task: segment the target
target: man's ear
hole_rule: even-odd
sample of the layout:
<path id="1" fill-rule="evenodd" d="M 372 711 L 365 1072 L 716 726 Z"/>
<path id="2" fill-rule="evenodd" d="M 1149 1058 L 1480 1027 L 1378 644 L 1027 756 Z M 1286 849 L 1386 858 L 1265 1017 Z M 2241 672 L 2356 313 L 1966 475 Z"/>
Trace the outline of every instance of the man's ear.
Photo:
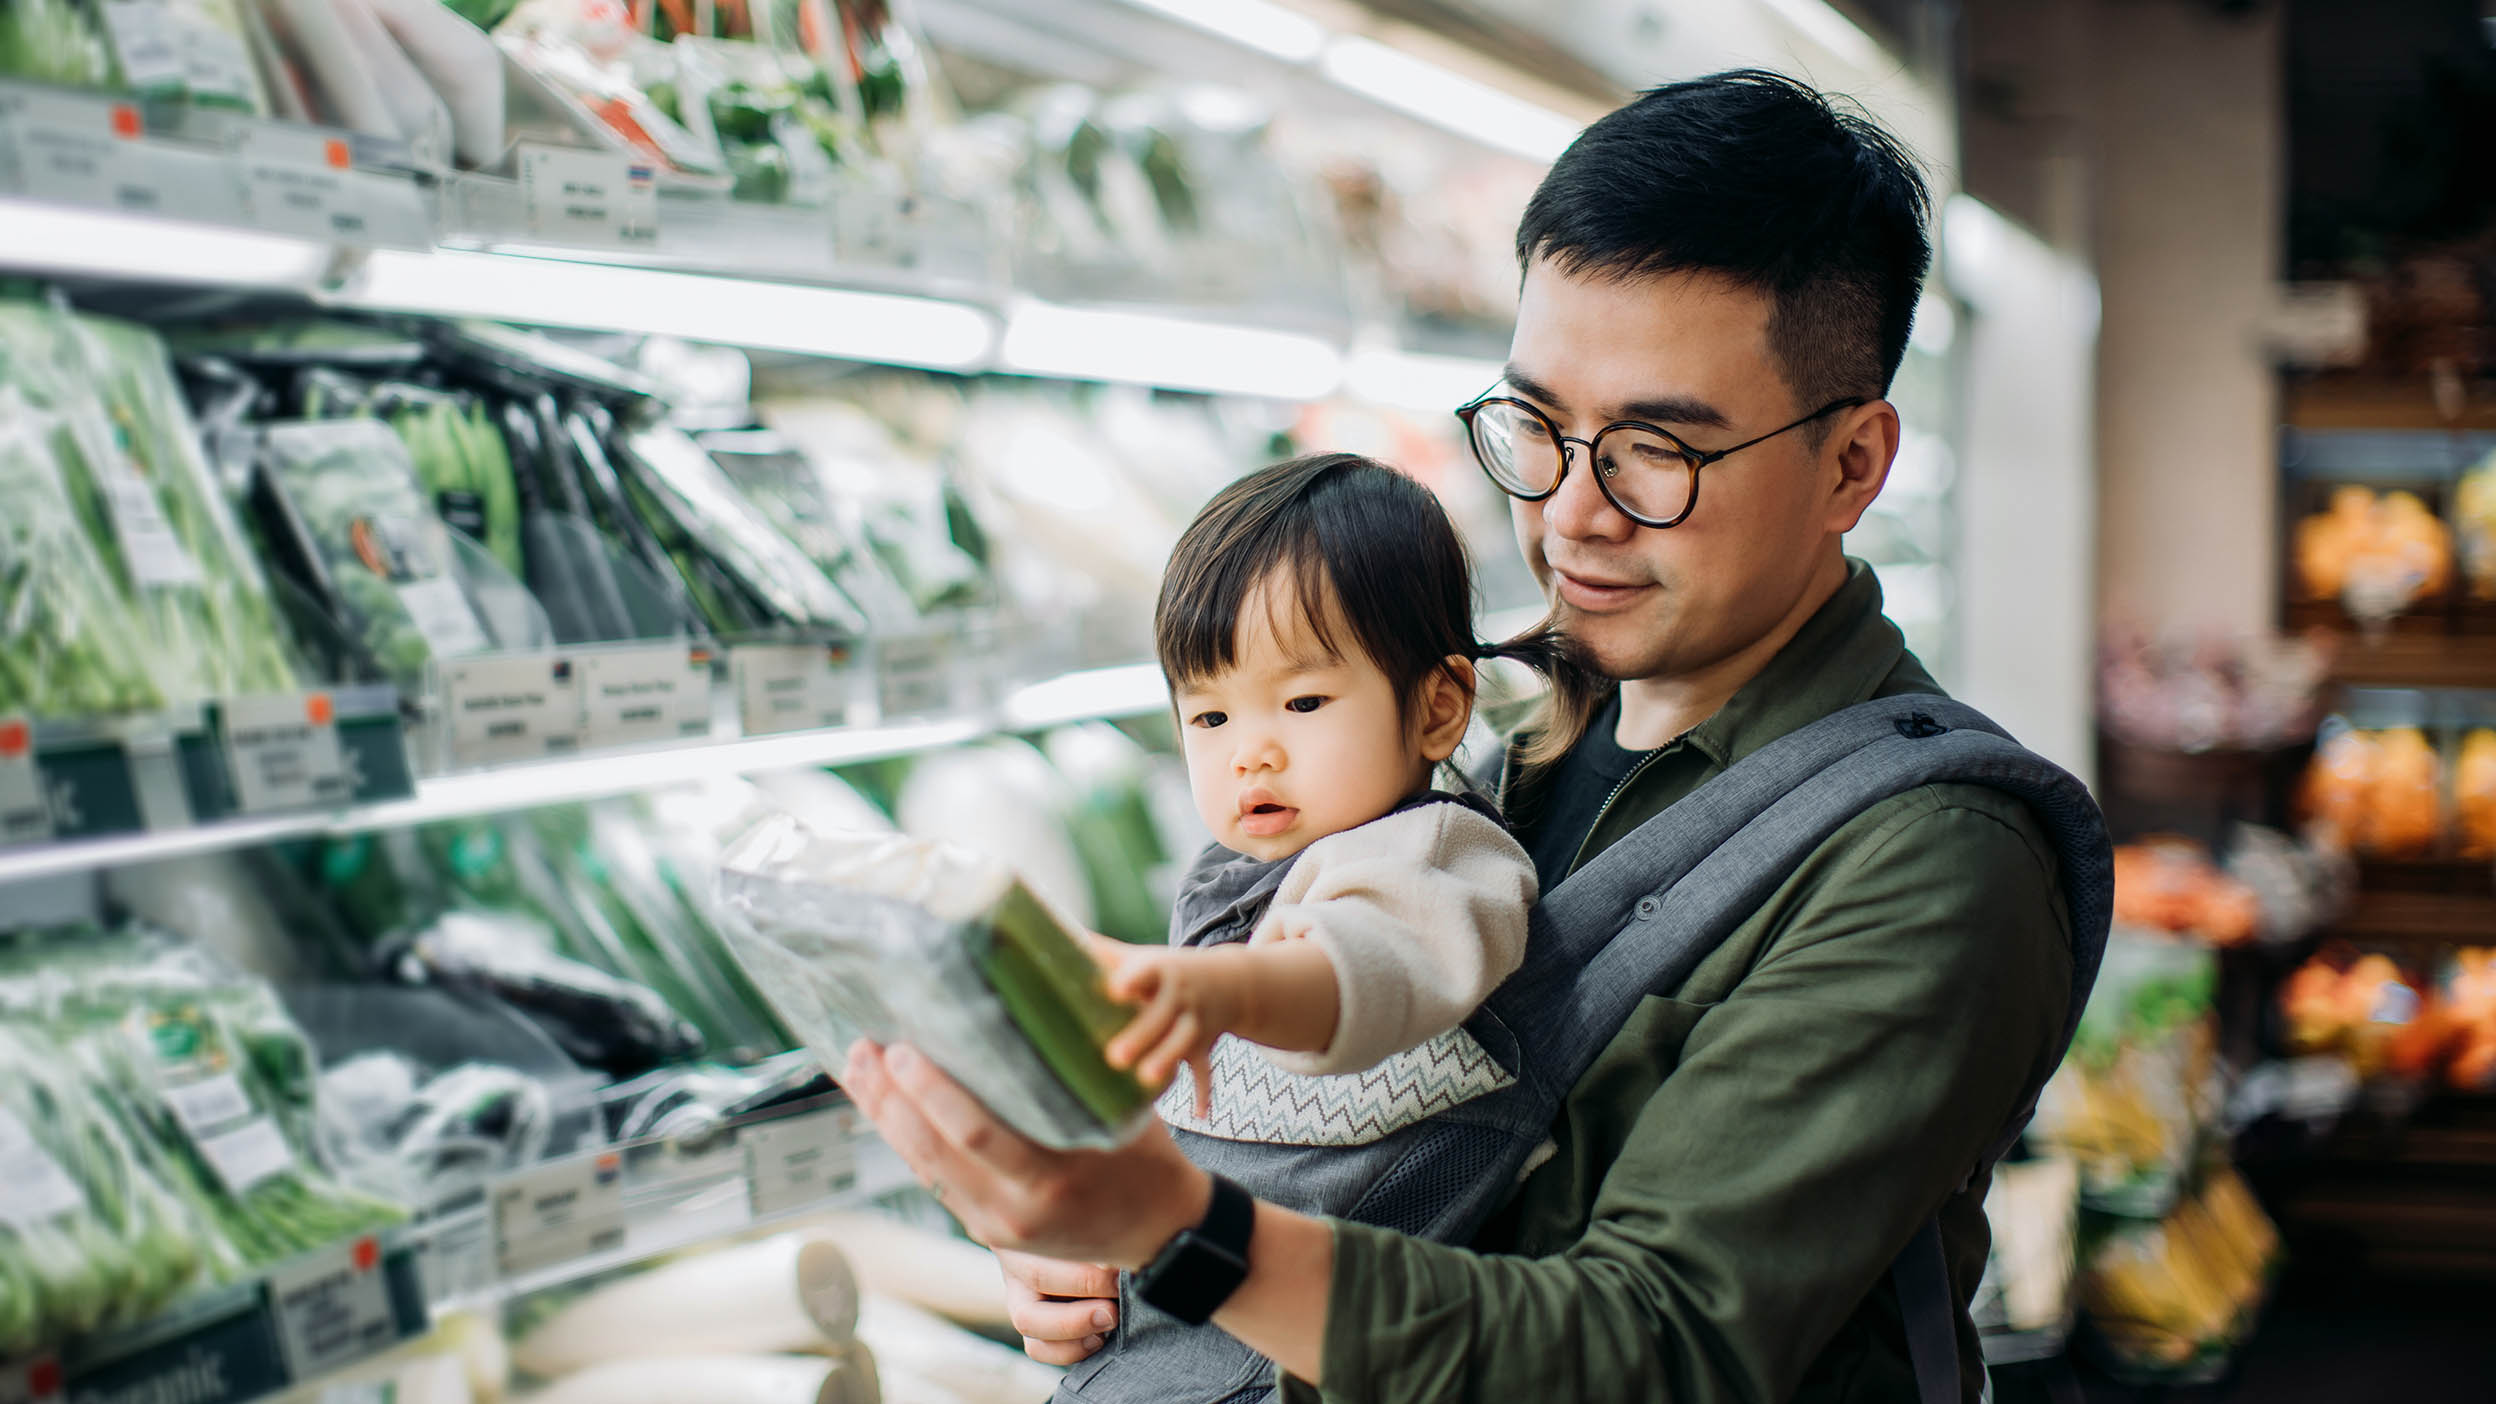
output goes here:
<path id="1" fill-rule="evenodd" d="M 1835 468 L 1828 505 L 1831 531 L 1841 534 L 1853 530 L 1883 488 L 1900 443 L 1901 427 L 1896 409 L 1884 399 L 1841 413 L 1821 451 Z"/>
<path id="2" fill-rule="evenodd" d="M 1420 751 L 1434 765 L 1450 759 L 1461 743 L 1470 724 L 1477 678 L 1473 660 L 1460 655 L 1450 655 L 1441 667 L 1433 669 L 1423 682 L 1419 703 Z"/>

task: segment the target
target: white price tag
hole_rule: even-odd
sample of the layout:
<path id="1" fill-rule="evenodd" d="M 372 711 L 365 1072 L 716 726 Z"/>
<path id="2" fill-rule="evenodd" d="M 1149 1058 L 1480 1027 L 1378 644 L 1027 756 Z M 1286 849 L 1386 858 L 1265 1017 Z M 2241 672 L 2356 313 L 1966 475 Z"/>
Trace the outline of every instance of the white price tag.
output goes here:
<path id="1" fill-rule="evenodd" d="M 845 645 L 799 645 L 763 644 L 735 646 L 730 657 L 744 731 L 750 735 L 843 726 L 847 721 L 856 682 L 853 652 Z"/>
<path id="2" fill-rule="evenodd" d="M 679 644 L 588 652 L 578 658 L 579 687 L 584 716 L 584 743 L 601 747 L 704 736 L 710 729 L 711 685 L 709 650 Z"/>
<path id="3" fill-rule="evenodd" d="M 184 29 L 165 0 L 101 0 L 101 14 L 125 83 L 139 92 L 184 86 L 188 67 Z"/>
<path id="4" fill-rule="evenodd" d="M 903 266 L 909 253 L 899 198 L 885 191 L 863 188 L 834 195 L 834 248 L 837 263 L 861 269 L 888 269 Z"/>
<path id="5" fill-rule="evenodd" d="M 313 240 L 359 240 L 368 233 L 366 215 L 355 207 L 351 149 L 345 137 L 327 133 L 272 125 L 253 125 L 236 136 L 235 157 L 244 199 L 252 221 L 261 229 Z"/>
<path id="6" fill-rule="evenodd" d="M 294 1154 L 273 1120 L 260 1116 L 231 1131 L 218 1135 L 196 1139 L 199 1149 L 232 1195 L 240 1196 L 267 1179 L 293 1168 Z"/>
<path id="7" fill-rule="evenodd" d="M 238 811 L 249 814 L 341 804 L 350 798 L 351 788 L 331 697 L 324 693 L 228 698 L 222 705 L 224 747 Z"/>
<path id="8" fill-rule="evenodd" d="M 536 756 L 573 750 L 579 746 L 582 711 L 575 666 L 569 657 L 551 653 L 530 653 L 463 659 L 443 664 L 453 754 L 462 761 Z"/>
<path id="9" fill-rule="evenodd" d="M 195 1139 L 209 1136 L 251 1115 L 255 1109 L 235 1075 L 227 1072 L 184 1085 L 164 1088 L 164 1099 L 177 1120 Z"/>
<path id="10" fill-rule="evenodd" d="M 0 1223 L 22 1229 L 87 1207 L 83 1190 L 33 1138 L 21 1121 L 9 1110 L 0 1109 Z"/>
<path id="11" fill-rule="evenodd" d="M 436 657 L 446 658 L 484 652 L 492 646 L 472 607 L 453 579 L 443 576 L 401 584 L 395 588 L 413 623 Z"/>
<path id="12" fill-rule="evenodd" d="M 524 144 L 519 153 L 520 182 L 531 235 L 552 244 L 649 249 L 657 244 L 658 218 L 655 166 L 617 153 Z"/>
<path id="13" fill-rule="evenodd" d="M 353 1363 L 394 1345 L 401 1335 L 378 1240 L 368 1235 L 304 1256 L 270 1273 L 267 1282 L 267 1300 L 289 1371 L 295 1380 L 306 1380 Z"/>
<path id="14" fill-rule="evenodd" d="M 129 101 L 71 91 L 13 87 L 0 92 L 0 144 L 14 169 L 16 192 L 32 198 L 141 211 L 159 210 L 167 203 L 142 143 L 143 122 L 138 107 Z"/>
<path id="15" fill-rule="evenodd" d="M 756 1219 L 814 1206 L 853 1189 L 858 1181 L 853 1143 L 856 1119 L 855 1109 L 842 1107 L 782 1118 L 740 1129 L 737 1137 L 744 1153 L 751 1212 Z"/>
<path id="16" fill-rule="evenodd" d="M 52 835 L 53 826 L 43 780 L 35 762 L 31 722 L 22 717 L 0 716 L 0 846 L 44 840 Z"/>
<path id="17" fill-rule="evenodd" d="M 203 579 L 199 567 L 172 528 L 156 492 L 139 471 L 137 465 L 117 448 L 99 461 L 99 474 L 124 561 L 132 580 L 141 587 L 198 585 Z"/>
<path id="18" fill-rule="evenodd" d="M 949 639 L 938 635 L 883 639 L 877 643 L 880 714 L 884 720 L 937 714 L 949 709 L 953 701 Z"/>
<path id="19" fill-rule="evenodd" d="M 603 1152 L 540 1166 L 505 1178 L 493 1190 L 492 1211 L 496 1234 L 496 1262 L 504 1276 L 513 1276 L 622 1247 L 625 1237 L 621 1155 Z"/>

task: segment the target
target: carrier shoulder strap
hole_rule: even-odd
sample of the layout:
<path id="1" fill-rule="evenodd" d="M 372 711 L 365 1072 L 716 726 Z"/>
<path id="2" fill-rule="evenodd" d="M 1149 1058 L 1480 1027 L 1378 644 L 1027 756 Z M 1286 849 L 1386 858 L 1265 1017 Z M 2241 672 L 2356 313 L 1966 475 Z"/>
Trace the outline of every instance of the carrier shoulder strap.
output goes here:
<path id="1" fill-rule="evenodd" d="M 2058 852 L 2071 933 L 2072 979 L 2056 1050 L 2067 1049 L 2101 962 L 2111 910 L 2111 854 L 2101 815 L 2082 782 L 2016 743 L 1980 712 L 1940 696 L 1910 695 L 1865 702 L 1771 742 L 1616 842 L 1546 894 L 1535 910 L 1531 940 L 1552 944 L 1492 1001 L 1543 1011 L 1537 1029 L 1557 1036 L 1558 1046 L 1531 1071 L 1562 1098 L 1647 994 L 1669 994 L 1831 834 L 1885 799 L 1937 782 L 1981 785 L 2007 793 L 2030 805 Z M 1922 1404 L 1948 1404 L 1959 1397 L 1955 1298 L 1950 1289 L 1936 1220 L 1925 1223 L 1893 1267 Z M 2013 1144 L 2035 1110 L 2038 1082 L 1969 1177 L 1979 1174 Z"/>

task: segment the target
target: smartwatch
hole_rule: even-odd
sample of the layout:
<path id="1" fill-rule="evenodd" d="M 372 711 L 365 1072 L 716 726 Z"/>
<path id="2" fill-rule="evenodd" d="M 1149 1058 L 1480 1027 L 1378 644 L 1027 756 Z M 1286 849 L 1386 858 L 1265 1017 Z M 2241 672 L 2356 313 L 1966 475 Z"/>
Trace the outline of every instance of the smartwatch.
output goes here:
<path id="1" fill-rule="evenodd" d="M 1247 1277 L 1255 1200 L 1245 1189 L 1220 1175 L 1213 1175 L 1213 1196 L 1201 1223 L 1176 1235 L 1132 1282 L 1137 1295 L 1144 1303 L 1189 1325 L 1203 1325 Z"/>

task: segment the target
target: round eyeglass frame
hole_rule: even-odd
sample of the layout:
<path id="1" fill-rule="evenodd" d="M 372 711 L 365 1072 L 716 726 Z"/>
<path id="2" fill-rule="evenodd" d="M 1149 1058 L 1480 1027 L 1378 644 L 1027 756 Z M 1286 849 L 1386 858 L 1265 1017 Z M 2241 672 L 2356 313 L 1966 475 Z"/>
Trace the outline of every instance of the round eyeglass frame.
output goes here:
<path id="1" fill-rule="evenodd" d="M 1576 449 L 1583 446 L 1591 462 L 1600 462 L 1598 448 L 1604 437 L 1616 430 L 1631 429 L 1654 435 L 1673 445 L 1688 461 L 1690 476 L 1689 495 L 1680 512 L 1668 519 L 1653 518 L 1630 508 L 1616 497 L 1606 474 L 1597 469 L 1594 480 L 1608 504 L 1639 526 L 1666 530 L 1684 523 L 1695 509 L 1699 496 L 1700 470 L 1731 455 L 1842 410 L 1874 402 L 1866 396 L 1838 399 L 1784 426 L 1727 448 L 1711 451 L 1699 451 L 1674 434 L 1651 423 L 1632 420 L 1613 421 L 1583 440 L 1563 433 L 1550 416 L 1524 399 L 1487 393 L 1453 412 L 1466 426 L 1468 443 L 1480 467 L 1499 489 L 1520 501 L 1541 502 L 1553 496 L 1564 482 Z M 1560 449 L 1562 462 L 1549 487 L 1539 492 L 1524 491 L 1510 485 L 1492 465 L 1481 444 L 1475 421 L 1481 409 L 1494 404 L 1516 408 L 1541 422 Z"/>

